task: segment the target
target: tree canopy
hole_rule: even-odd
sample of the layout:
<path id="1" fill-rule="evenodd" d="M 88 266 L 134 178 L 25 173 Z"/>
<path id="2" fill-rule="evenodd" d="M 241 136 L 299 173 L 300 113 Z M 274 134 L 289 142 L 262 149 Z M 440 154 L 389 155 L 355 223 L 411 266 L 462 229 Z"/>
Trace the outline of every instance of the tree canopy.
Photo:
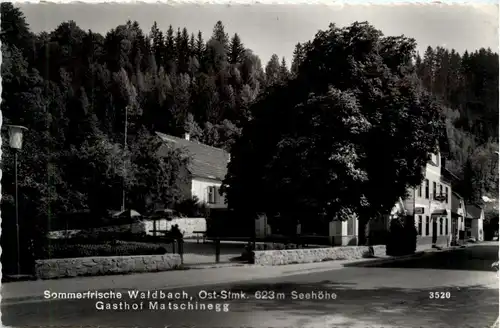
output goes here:
<path id="1" fill-rule="evenodd" d="M 296 71 L 295 79 L 266 91 L 251 109 L 254 118 L 243 127 L 241 138 L 235 144 L 224 187 L 230 207 L 247 211 L 278 212 L 305 219 L 325 214 L 332 219 L 345 217 L 341 213 L 356 213 L 366 219 L 389 212 L 400 197 L 405 197 L 408 187 L 419 185 L 423 178 L 423 168 L 427 162 L 429 153 L 437 150 L 438 141 L 445 140 L 445 123 L 442 108 L 420 84 L 413 61 L 416 55 L 414 40 L 406 37 L 387 37 L 367 23 L 355 23 L 345 28 L 338 28 L 333 25 L 326 31 L 320 31 L 306 47 L 303 59 Z M 259 201 L 248 201 L 253 195 L 259 195 Z"/>

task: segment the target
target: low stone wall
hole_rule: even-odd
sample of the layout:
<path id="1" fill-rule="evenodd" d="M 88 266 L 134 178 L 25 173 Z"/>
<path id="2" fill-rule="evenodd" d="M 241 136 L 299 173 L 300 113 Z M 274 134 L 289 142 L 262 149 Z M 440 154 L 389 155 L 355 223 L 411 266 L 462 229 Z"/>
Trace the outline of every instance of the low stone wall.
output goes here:
<path id="1" fill-rule="evenodd" d="M 280 265 L 304 263 L 320 262 L 330 260 L 344 260 L 361 259 L 367 257 L 369 249 L 367 246 L 347 246 L 343 247 L 335 247 L 308 249 L 271 250 L 265 251 L 254 251 L 254 263 L 260 265 Z M 373 246 L 375 256 L 381 256 L 386 254 L 386 247 L 383 245 Z"/>
<path id="2" fill-rule="evenodd" d="M 36 276 L 40 279 L 49 279 L 82 276 L 93 276 L 119 274 L 146 272 L 166 271 L 174 269 L 181 265 L 181 257 L 177 254 L 165 254 L 163 255 L 116 256 L 110 257 L 88 257 L 59 259 L 37 260 L 35 264 Z"/>

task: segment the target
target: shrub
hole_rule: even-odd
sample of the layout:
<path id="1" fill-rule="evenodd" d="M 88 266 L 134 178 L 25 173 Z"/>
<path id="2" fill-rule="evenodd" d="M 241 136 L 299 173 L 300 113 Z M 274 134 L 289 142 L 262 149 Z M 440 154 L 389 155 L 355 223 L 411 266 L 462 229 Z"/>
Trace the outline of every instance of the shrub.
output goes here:
<path id="1" fill-rule="evenodd" d="M 91 257 L 106 256 L 120 256 L 143 255 L 158 255 L 165 254 L 168 252 L 164 247 L 152 244 L 140 243 L 135 242 L 133 243 L 116 241 L 100 244 L 69 244 L 55 243 L 47 245 L 44 249 L 41 257 L 42 259 L 59 258 Z"/>
<path id="2" fill-rule="evenodd" d="M 190 217 L 208 217 L 208 208 L 206 204 L 202 202 L 195 196 L 182 201 L 174 206 L 175 210 L 185 216 Z"/>
<path id="3" fill-rule="evenodd" d="M 411 218 L 404 218 L 400 217 L 392 220 L 390 229 L 386 251 L 388 255 L 394 256 L 398 256 L 412 254 L 416 251 L 417 239 L 417 231 L 415 227 L 414 222 Z"/>

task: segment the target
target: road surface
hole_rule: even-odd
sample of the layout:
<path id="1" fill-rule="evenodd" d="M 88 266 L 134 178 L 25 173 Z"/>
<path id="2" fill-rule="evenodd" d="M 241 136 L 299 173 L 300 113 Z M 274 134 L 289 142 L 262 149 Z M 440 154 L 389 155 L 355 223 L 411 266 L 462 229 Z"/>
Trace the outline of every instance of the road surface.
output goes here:
<path id="1" fill-rule="evenodd" d="M 172 300 L 130 299 L 123 290 L 123 299 L 106 300 L 102 303 L 127 304 L 132 307 L 143 305 L 142 310 L 97 310 L 97 300 L 58 300 L 47 302 L 32 302 L 5 304 L 1 305 L 3 325 L 13 327 L 222 327 L 305 327 L 309 328 L 348 327 L 365 328 L 369 327 L 400 328 L 433 327 L 467 327 L 472 328 L 491 327 L 498 317 L 498 273 L 491 271 L 491 264 L 498 259 L 498 245 L 486 245 L 440 253 L 431 253 L 421 258 L 401 263 L 386 264 L 381 267 L 351 267 L 339 270 L 215 286 L 195 287 L 182 290 L 165 290 L 166 296 L 176 296 L 169 293 L 187 294 L 188 299 Z M 215 290 L 221 298 L 224 291 L 231 291 L 233 300 L 206 300 Z M 173 307 L 198 306 L 198 310 L 167 309 Z M 212 309 L 200 310 L 200 303 Z M 305 299 L 318 297 L 323 292 L 323 299 Z M 166 309 L 161 309 L 161 304 L 165 305 Z M 298 299 L 302 295 L 304 299 Z"/>

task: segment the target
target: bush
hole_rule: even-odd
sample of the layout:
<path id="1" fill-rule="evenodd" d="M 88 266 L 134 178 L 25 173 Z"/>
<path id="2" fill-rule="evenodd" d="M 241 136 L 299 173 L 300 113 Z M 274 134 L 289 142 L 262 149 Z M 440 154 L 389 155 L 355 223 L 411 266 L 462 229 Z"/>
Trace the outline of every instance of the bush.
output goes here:
<path id="1" fill-rule="evenodd" d="M 411 218 L 396 218 L 391 221 L 391 224 L 386 251 L 388 255 L 394 256 L 398 256 L 407 255 L 415 253 L 416 249 L 417 241 L 417 231 L 414 222 Z"/>
<path id="2" fill-rule="evenodd" d="M 190 217 L 208 217 L 208 208 L 206 204 L 199 201 L 199 199 L 195 196 L 182 201 L 174 206 L 175 210 L 185 216 Z"/>
<path id="3" fill-rule="evenodd" d="M 133 242 L 114 241 L 100 244 L 73 244 L 53 243 L 46 246 L 43 251 L 41 258 L 43 259 L 64 258 L 87 257 L 110 256 L 120 256 L 143 255 L 157 255 L 166 254 L 167 250 L 164 247 L 152 244 Z"/>

